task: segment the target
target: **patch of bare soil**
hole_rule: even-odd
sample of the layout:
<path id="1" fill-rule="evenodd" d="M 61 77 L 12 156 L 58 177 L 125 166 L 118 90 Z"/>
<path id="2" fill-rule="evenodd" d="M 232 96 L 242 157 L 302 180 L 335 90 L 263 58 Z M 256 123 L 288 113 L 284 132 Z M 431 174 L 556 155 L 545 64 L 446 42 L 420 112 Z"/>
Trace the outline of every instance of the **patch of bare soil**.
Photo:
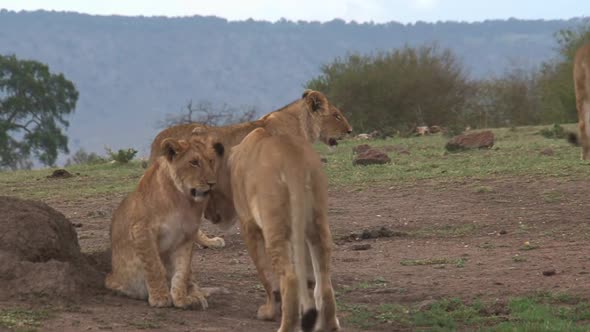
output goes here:
<path id="1" fill-rule="evenodd" d="M 336 190 L 330 192 L 329 217 L 336 242 L 333 261 L 333 278 L 339 302 L 350 304 L 375 304 L 388 303 L 419 304 L 442 298 L 456 297 L 468 300 L 477 298 L 506 300 L 510 297 L 544 291 L 590 296 L 590 271 L 588 267 L 588 240 L 590 233 L 590 216 L 585 212 L 590 181 L 558 178 L 497 178 L 447 183 L 420 182 L 410 185 L 386 185 L 358 191 Z M 223 286 L 229 289 L 231 293 L 211 296 L 208 310 L 187 311 L 172 309 L 151 309 L 146 303 L 106 293 L 84 298 L 74 307 L 60 307 L 54 318 L 48 321 L 43 330 L 73 331 L 107 329 L 117 330 L 206 331 L 276 331 L 278 323 L 255 320 L 256 309 L 264 302 L 264 294 L 237 228 L 222 233 L 210 225 L 204 225 L 207 232 L 225 237 L 227 247 L 221 250 L 196 249 L 193 267 L 203 287 Z M 122 197 L 104 197 L 92 200 L 66 201 L 53 200 L 49 203 L 81 226 L 78 230 L 82 252 L 90 253 L 94 262 L 101 270 L 108 269 L 108 234 L 110 214 Z M 45 299 L 29 300 L 24 302 L 16 300 L 0 301 L 0 307 L 48 305 Z M 343 312 L 341 322 L 346 331 L 361 331 L 347 324 Z M 357 244 L 371 244 L 366 250 L 352 250 Z M 376 326 L 373 330 L 391 331 L 390 326 Z"/>

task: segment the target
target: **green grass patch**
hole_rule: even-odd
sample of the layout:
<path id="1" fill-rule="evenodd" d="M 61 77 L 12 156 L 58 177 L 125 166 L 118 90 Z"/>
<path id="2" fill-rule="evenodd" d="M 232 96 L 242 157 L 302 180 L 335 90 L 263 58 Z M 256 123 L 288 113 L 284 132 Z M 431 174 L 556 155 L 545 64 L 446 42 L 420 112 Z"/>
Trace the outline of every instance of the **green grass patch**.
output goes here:
<path id="1" fill-rule="evenodd" d="M 589 162 L 579 160 L 579 149 L 568 144 L 565 139 L 549 140 L 538 134 L 539 130 L 553 126 L 526 126 L 512 132 L 509 128 L 493 129 L 496 139 L 494 148 L 487 150 L 474 150 L 448 154 L 444 154 L 444 147 L 448 139 L 440 135 L 367 141 L 357 141 L 353 140 L 343 141 L 332 153 L 323 145 L 316 145 L 321 154 L 328 157 L 329 161 L 325 167 L 331 186 L 370 186 L 374 183 L 391 182 L 406 183 L 424 179 L 443 180 L 454 180 L 475 177 L 483 178 L 495 176 L 544 176 L 559 177 L 574 174 L 581 176 L 590 176 Z M 408 150 L 411 154 L 398 154 L 394 151 L 387 154 L 393 159 L 391 165 L 353 166 L 352 147 L 365 143 L 375 147 L 399 146 Z M 557 158 L 545 158 L 539 155 L 539 151 L 549 147 L 554 150 Z M 493 188 L 483 186 L 474 190 L 481 193 L 492 192 Z M 577 130 L 573 124 L 562 126 L 571 131 Z"/>
<path id="2" fill-rule="evenodd" d="M 0 327 L 12 329 L 18 331 L 35 331 L 42 326 L 42 322 L 50 318 L 51 316 L 48 310 L 34 310 L 18 308 L 13 309 L 4 309 L 0 310 Z"/>
<path id="3" fill-rule="evenodd" d="M 466 302 L 455 298 L 417 304 L 409 306 L 389 303 L 377 305 L 357 304 L 339 304 L 339 308 L 345 324 L 359 328 L 379 328 L 387 330 L 405 329 L 435 331 L 453 331 L 458 330 L 481 331 L 586 331 L 590 330 L 590 302 L 569 294 L 558 294 L 541 293 L 530 296 L 513 298 L 505 302 L 475 300 L 470 302 Z"/>
<path id="4" fill-rule="evenodd" d="M 439 134 L 421 137 L 381 139 L 368 141 L 348 140 L 342 141 L 334 151 L 330 151 L 326 145 L 315 144 L 317 150 L 329 160 L 325 167 L 331 187 L 344 187 L 359 190 L 378 184 L 393 182 L 400 184 L 414 182 L 418 180 L 431 179 L 440 182 L 459 180 L 476 177 L 481 178 L 500 176 L 542 176 L 559 177 L 574 174 L 579 177 L 590 177 L 589 162 L 579 160 L 579 148 L 572 147 L 564 139 L 549 140 L 538 134 L 540 130 L 551 126 L 529 126 L 512 130 L 508 128 L 492 129 L 496 137 L 494 148 L 489 150 L 473 150 L 450 154 L 445 153 L 444 147 L 448 139 Z M 36 199 L 45 199 L 56 197 L 67 199 L 75 199 L 125 193 L 134 189 L 144 171 L 140 161 L 133 161 L 127 164 L 111 163 L 71 166 L 66 169 L 76 176 L 66 179 L 46 179 L 54 169 L 45 169 L 28 171 L 0 172 L 0 195 L 8 195 Z M 352 166 L 353 155 L 352 148 L 363 143 L 386 150 L 394 162 L 386 165 Z M 556 202 L 564 198 L 558 193 L 549 192 L 542 197 L 547 203 Z M 548 147 L 554 150 L 557 158 L 544 158 L 537 152 Z M 482 194 L 492 192 L 493 188 L 486 186 L 480 186 L 473 189 L 477 193 Z M 402 148 L 408 150 L 411 154 L 398 154 L 395 150 Z M 566 130 L 576 130 L 576 125 L 563 125 Z M 387 148 L 395 145 L 394 149 Z"/>

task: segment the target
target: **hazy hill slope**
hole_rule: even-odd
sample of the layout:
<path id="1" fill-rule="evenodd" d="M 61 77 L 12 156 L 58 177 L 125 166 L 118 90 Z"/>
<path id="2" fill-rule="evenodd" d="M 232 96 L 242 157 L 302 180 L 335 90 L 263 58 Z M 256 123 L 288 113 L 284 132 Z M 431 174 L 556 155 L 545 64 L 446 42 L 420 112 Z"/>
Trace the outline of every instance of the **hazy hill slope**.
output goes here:
<path id="1" fill-rule="evenodd" d="M 324 23 L 283 21 L 275 23 L 251 21 L 229 22 L 223 19 L 199 16 L 186 18 L 99 16 L 54 12 L 14 12 L 0 11 L 0 53 L 39 60 L 48 64 L 52 70 L 62 72 L 75 83 L 80 92 L 80 100 L 69 131 L 72 151 L 81 146 L 89 150 L 101 152 L 104 144 L 117 148 L 134 146 L 145 153 L 152 137 L 157 131 L 155 125 L 167 113 L 178 112 L 190 98 L 196 101 L 204 100 L 232 105 L 254 105 L 263 113 L 288 103 L 299 96 L 306 81 L 319 73 L 321 65 L 349 52 L 371 52 L 399 47 L 405 44 L 416 45 L 437 41 L 440 46 L 452 48 L 464 61 L 472 76 L 476 77 L 503 72 L 511 62 L 524 66 L 534 66 L 554 55 L 555 44 L 553 34 L 560 29 L 577 25 L 580 20 L 558 21 L 488 21 L 480 23 L 391 24 L 347 24 L 340 20 Z"/>

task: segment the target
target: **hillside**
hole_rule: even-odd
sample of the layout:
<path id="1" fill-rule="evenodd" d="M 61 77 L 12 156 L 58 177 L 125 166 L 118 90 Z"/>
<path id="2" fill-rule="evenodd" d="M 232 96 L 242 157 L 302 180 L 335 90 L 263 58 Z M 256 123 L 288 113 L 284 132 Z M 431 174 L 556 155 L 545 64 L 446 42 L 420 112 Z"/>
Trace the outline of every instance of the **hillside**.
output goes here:
<path id="1" fill-rule="evenodd" d="M 12 12 L 0 10 L 0 53 L 42 61 L 74 82 L 80 92 L 80 99 L 69 130 L 71 151 L 81 148 L 102 153 L 104 144 L 114 148 L 135 147 L 145 156 L 151 139 L 157 132 L 156 124 L 168 113 L 179 112 L 189 100 L 236 106 L 247 105 L 256 107 L 261 114 L 288 103 L 299 96 L 306 81 L 319 73 L 321 65 L 350 52 L 368 53 L 402 46 L 436 42 L 442 47 L 451 48 L 464 62 L 473 78 L 501 73 L 511 65 L 531 67 L 555 55 L 554 32 L 577 25 L 581 20 L 529 21 L 512 20 L 475 23 L 440 22 L 432 24 L 422 22 L 406 25 L 396 23 L 380 24 L 358 24 L 335 20 L 326 23 L 281 21 L 274 23 L 250 20 L 231 23 L 221 18 L 196 16 L 184 18 L 97 16 L 58 12 Z"/>

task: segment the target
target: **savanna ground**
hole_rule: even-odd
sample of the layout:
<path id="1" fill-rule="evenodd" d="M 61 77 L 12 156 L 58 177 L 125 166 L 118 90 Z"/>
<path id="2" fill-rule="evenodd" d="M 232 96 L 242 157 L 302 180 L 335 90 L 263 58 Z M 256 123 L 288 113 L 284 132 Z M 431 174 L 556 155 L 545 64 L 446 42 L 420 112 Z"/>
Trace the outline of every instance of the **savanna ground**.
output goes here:
<path id="1" fill-rule="evenodd" d="M 495 130 L 496 143 L 493 149 L 449 154 L 444 153 L 445 138 L 438 136 L 369 141 L 372 146 L 391 146 L 392 165 L 352 167 L 352 147 L 365 142 L 345 141 L 332 153 L 324 145 L 317 148 L 329 160 L 325 167 L 330 179 L 329 217 L 335 242 L 332 276 L 337 294 L 341 324 L 346 331 L 390 331 L 405 330 L 582 331 L 590 329 L 590 219 L 585 209 L 590 191 L 590 163 L 579 160 L 579 149 L 567 145 L 565 140 L 547 139 L 537 134 L 540 126 Z M 152 309 L 145 303 L 106 293 L 74 303 L 56 302 L 42 296 L 33 302 L 16 299 L 0 302 L 0 328 L 72 331 L 91 330 L 242 331 L 276 331 L 279 323 L 257 321 L 254 316 L 265 295 L 236 228 L 223 233 L 210 225 L 204 225 L 209 234 L 223 235 L 228 246 L 221 250 L 195 248 L 193 265 L 203 287 L 225 286 L 231 294 L 214 295 L 207 310 Z M 134 188 L 143 171 L 138 162 L 125 165 L 74 166 L 68 169 L 77 176 L 66 179 L 46 179 L 51 170 L 25 171 L 0 173 L 0 194 L 41 200 L 63 213 L 76 225 L 82 250 L 106 266 L 103 253 L 109 246 L 108 232 L 111 213 L 127 192 Z M 552 149 L 553 155 L 540 154 L 544 149 Z M 409 154 L 396 153 L 404 148 Z"/>

